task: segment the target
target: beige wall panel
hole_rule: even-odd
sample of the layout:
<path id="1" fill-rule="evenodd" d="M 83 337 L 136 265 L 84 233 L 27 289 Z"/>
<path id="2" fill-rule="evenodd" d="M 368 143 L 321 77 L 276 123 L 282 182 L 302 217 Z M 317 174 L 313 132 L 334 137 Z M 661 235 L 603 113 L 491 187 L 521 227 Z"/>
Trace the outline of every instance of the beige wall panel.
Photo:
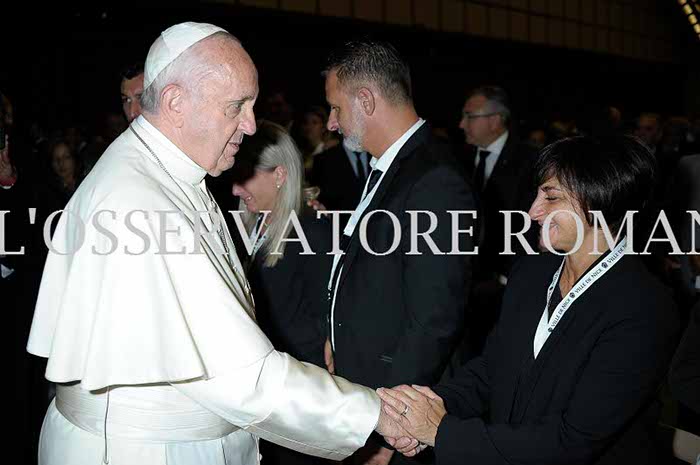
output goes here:
<path id="1" fill-rule="evenodd" d="M 513 8 L 523 10 L 529 10 L 528 0 L 510 0 L 510 6 Z"/>
<path id="2" fill-rule="evenodd" d="M 411 8 L 411 2 L 406 0 L 385 0 L 386 4 L 386 22 L 403 25 L 412 25 Z"/>
<path id="3" fill-rule="evenodd" d="M 565 15 L 568 19 L 577 20 L 581 20 L 580 3 L 582 2 L 579 0 L 565 0 Z M 588 0 L 582 0 L 584 3 Z"/>
<path id="4" fill-rule="evenodd" d="M 465 7 L 463 2 L 456 0 L 443 0 L 442 7 L 442 27 L 444 31 L 453 32 L 464 32 Z"/>
<path id="5" fill-rule="evenodd" d="M 641 45 L 640 41 L 642 37 L 630 34 L 625 34 L 623 38 L 624 55 L 635 58 L 640 58 L 641 54 Z"/>
<path id="6" fill-rule="evenodd" d="M 606 26 L 610 26 L 610 6 L 608 2 L 599 0 L 597 3 L 596 14 L 596 23 L 600 25 Z"/>
<path id="7" fill-rule="evenodd" d="M 489 36 L 500 39 L 505 39 L 509 38 L 508 11 L 497 7 L 493 7 L 489 9 Z"/>
<path id="8" fill-rule="evenodd" d="M 566 47 L 576 49 L 581 47 L 580 32 L 580 28 L 578 24 L 573 22 L 564 22 L 564 29 L 565 41 Z"/>
<path id="9" fill-rule="evenodd" d="M 436 0 L 414 0 L 415 16 L 415 21 L 417 25 L 421 25 L 430 29 L 437 29 L 440 27 L 439 10 L 439 2 Z"/>
<path id="10" fill-rule="evenodd" d="M 595 50 L 595 30 L 593 26 L 583 25 L 581 28 L 581 48 L 588 50 Z"/>
<path id="11" fill-rule="evenodd" d="M 521 41 L 529 41 L 528 24 L 528 14 L 512 11 L 510 14 L 510 35 L 511 39 Z"/>
<path id="12" fill-rule="evenodd" d="M 640 10 L 633 5 L 623 5 L 622 12 L 622 25 L 624 30 L 639 33 L 641 29 L 641 14 Z"/>
<path id="13" fill-rule="evenodd" d="M 382 21 L 382 5 L 381 1 L 375 0 L 353 0 L 355 16 L 358 19 L 372 21 Z"/>
<path id="14" fill-rule="evenodd" d="M 548 8 L 547 0 L 530 0 L 530 8 L 532 12 L 536 13 L 547 14 L 549 13 Z"/>
<path id="15" fill-rule="evenodd" d="M 281 7 L 283 10 L 290 11 L 306 13 L 312 13 L 312 14 L 316 12 L 316 0 L 281 0 Z"/>
<path id="16" fill-rule="evenodd" d="M 650 14 L 646 12 L 641 12 L 640 19 L 640 33 L 643 35 L 652 35 L 652 23 L 654 22 L 654 18 Z"/>
<path id="17" fill-rule="evenodd" d="M 610 52 L 617 54 L 623 54 L 624 52 L 623 37 L 623 33 L 620 31 L 616 31 L 614 30 L 610 32 Z"/>
<path id="18" fill-rule="evenodd" d="M 319 0 L 319 9 L 321 14 L 327 16 L 350 17 L 352 12 L 351 3 L 352 0 Z"/>
<path id="19" fill-rule="evenodd" d="M 247 6 L 259 7 L 268 8 L 278 8 L 278 0 L 240 0 L 240 4 Z"/>
<path id="20" fill-rule="evenodd" d="M 540 43 L 542 44 L 547 43 L 547 29 L 548 21 L 546 18 L 539 16 L 530 16 L 530 40 L 535 43 Z"/>
<path id="21" fill-rule="evenodd" d="M 618 3 L 611 3 L 610 8 L 610 26 L 615 29 L 623 29 L 623 17 L 622 6 Z"/>
<path id="22" fill-rule="evenodd" d="M 477 35 L 485 35 L 487 32 L 487 7 L 475 4 L 466 4 L 466 15 L 465 32 Z"/>
<path id="23" fill-rule="evenodd" d="M 581 20 L 586 23 L 591 24 L 595 24 L 596 12 L 596 0 L 582 0 L 581 5 Z"/>
<path id="24" fill-rule="evenodd" d="M 596 37 L 596 50 L 600 52 L 608 52 L 610 49 L 609 41 L 610 43 L 609 30 L 600 28 L 597 32 Z"/>
<path id="25" fill-rule="evenodd" d="M 564 21 L 556 19 L 550 19 L 548 30 L 549 34 L 548 41 L 549 45 L 560 47 L 565 46 L 564 25 Z"/>
<path id="26" fill-rule="evenodd" d="M 549 11 L 548 9 L 549 14 L 555 17 L 564 17 L 564 0 L 549 0 Z"/>

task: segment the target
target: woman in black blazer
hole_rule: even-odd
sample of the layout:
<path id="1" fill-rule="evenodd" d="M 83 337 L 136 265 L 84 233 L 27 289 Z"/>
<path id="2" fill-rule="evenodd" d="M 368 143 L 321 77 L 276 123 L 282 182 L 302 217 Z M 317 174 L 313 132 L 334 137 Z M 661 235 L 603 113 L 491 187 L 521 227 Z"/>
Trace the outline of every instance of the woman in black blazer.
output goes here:
<path id="1" fill-rule="evenodd" d="M 324 357 L 324 345 L 326 340 L 327 284 L 332 258 L 328 253 L 331 249 L 331 225 L 324 219 L 317 219 L 314 210 L 306 206 L 302 195 L 303 167 L 301 155 L 292 139 L 282 127 L 267 121 L 260 121 L 255 135 L 248 138 L 237 155 L 234 175 L 233 194 L 240 198 L 241 215 L 249 236 L 248 245 L 251 251 L 247 261 L 247 275 L 255 303 L 257 322 L 276 349 L 287 353 L 300 360 L 326 368 Z M 261 440 L 262 465 L 283 464 L 287 465 L 320 463 L 320 459 L 298 453 Z"/>
<path id="2" fill-rule="evenodd" d="M 465 364 L 452 379 L 432 388 L 403 386 L 380 393 L 389 406 L 384 408 L 423 444 L 412 450 L 399 449 L 413 456 L 428 445 L 434 447 L 438 464 L 657 464 L 654 438 L 659 409 L 655 394 L 665 374 L 676 343 L 677 324 L 673 299 L 650 274 L 636 256 L 625 252 L 634 235 L 624 235 L 626 212 L 643 210 L 651 195 L 654 168 L 652 154 L 637 140 L 626 137 L 603 139 L 580 137 L 559 141 L 544 150 L 536 167 L 538 194 L 528 214 L 540 227 L 540 247 L 557 253 L 526 257 L 515 265 L 508 280 L 500 321 L 488 339 L 483 355 Z M 612 245 L 608 246 L 604 232 L 596 227 L 592 211 L 600 211 L 610 228 Z M 643 248 L 648 237 L 636 237 L 635 252 Z"/>

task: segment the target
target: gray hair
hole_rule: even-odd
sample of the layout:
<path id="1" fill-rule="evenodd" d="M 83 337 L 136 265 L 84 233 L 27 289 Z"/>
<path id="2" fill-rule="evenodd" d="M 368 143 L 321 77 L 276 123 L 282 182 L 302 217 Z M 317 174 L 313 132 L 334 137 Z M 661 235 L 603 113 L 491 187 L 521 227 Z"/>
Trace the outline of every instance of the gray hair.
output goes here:
<path id="1" fill-rule="evenodd" d="M 240 152 L 237 156 L 240 160 L 251 164 L 254 170 L 272 172 L 278 167 L 283 167 L 287 172 L 286 180 L 279 190 L 273 210 L 274 214 L 270 216 L 272 221 L 268 227 L 266 240 L 258 251 L 264 259 L 264 265 L 268 267 L 274 267 L 279 259 L 283 258 L 286 242 L 281 241 L 287 238 L 291 231 L 292 225 L 289 219 L 292 213 L 299 215 L 303 207 L 302 187 L 304 182 L 304 173 L 301 153 L 292 138 L 283 127 L 269 121 L 262 120 L 257 123 L 257 132 L 252 136 L 248 137 Z M 249 235 L 255 226 L 258 214 L 248 212 L 242 199 L 238 208 L 243 211 L 242 217 Z"/>
<path id="2" fill-rule="evenodd" d="M 486 111 L 490 113 L 496 113 L 501 115 L 503 126 L 508 127 L 511 120 L 511 113 L 510 102 L 507 93 L 503 88 L 496 86 L 481 86 L 471 91 L 466 100 L 476 96 L 483 96 L 487 101 L 487 107 Z"/>
<path id="3" fill-rule="evenodd" d="M 200 80 L 203 73 L 209 66 L 199 51 L 201 44 L 210 40 L 228 40 L 240 45 L 240 41 L 228 32 L 217 32 L 195 44 L 187 49 L 160 72 L 149 86 L 144 91 L 141 97 L 140 103 L 143 110 L 148 113 L 154 114 L 158 112 L 160 103 L 160 98 L 165 87 L 172 84 L 176 84 L 181 86 L 192 92 L 197 92 L 198 87 L 197 84 Z"/>

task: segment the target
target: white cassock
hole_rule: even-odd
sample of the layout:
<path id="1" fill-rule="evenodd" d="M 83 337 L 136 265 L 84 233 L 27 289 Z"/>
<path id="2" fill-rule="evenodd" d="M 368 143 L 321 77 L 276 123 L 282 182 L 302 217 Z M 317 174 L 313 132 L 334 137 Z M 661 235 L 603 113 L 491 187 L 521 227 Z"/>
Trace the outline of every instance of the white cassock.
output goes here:
<path id="1" fill-rule="evenodd" d="M 46 377 L 57 384 L 57 396 L 49 408 L 41 433 L 39 458 L 42 465 L 67 464 L 157 465 L 208 464 L 246 465 L 259 463 L 257 436 L 305 453 L 340 461 L 363 445 L 378 421 L 380 400 L 371 389 L 356 385 L 275 350 L 256 324 L 252 300 L 221 213 L 209 194 L 204 181 L 205 171 L 193 162 L 142 116 L 110 146 L 74 195 L 60 219 L 52 242 L 55 249 L 47 258 L 27 351 L 48 358 Z M 223 225 L 223 236 L 217 235 L 217 222 Z M 231 254 L 223 254 L 222 236 Z M 153 150 L 160 162 L 150 153 L 145 144 Z M 213 214 L 194 214 L 213 209 Z"/>

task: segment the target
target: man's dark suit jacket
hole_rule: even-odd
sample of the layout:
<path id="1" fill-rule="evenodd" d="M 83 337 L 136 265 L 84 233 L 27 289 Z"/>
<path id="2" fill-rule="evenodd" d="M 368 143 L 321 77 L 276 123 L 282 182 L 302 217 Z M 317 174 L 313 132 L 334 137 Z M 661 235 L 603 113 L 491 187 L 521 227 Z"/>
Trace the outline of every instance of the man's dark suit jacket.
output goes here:
<path id="1" fill-rule="evenodd" d="M 422 237 L 417 242 L 417 254 L 411 254 L 410 219 L 408 210 L 432 211 L 438 220 L 430 236 L 440 251 L 449 252 L 458 245 L 463 252 L 473 248 L 470 235 L 460 234 L 453 245 L 452 220 L 448 210 L 473 210 L 473 201 L 469 188 L 450 154 L 432 139 L 430 128 L 426 123 L 415 132 L 402 147 L 381 182 L 363 217 L 375 210 L 386 210 L 398 218 L 397 232 L 401 235 L 399 244 L 395 251 L 383 256 L 374 255 L 360 245 L 358 225 L 349 244 L 338 286 L 334 312 L 335 366 L 338 374 L 352 381 L 372 387 L 393 386 L 402 383 L 435 383 L 442 374 L 462 325 L 466 300 L 465 296 L 471 270 L 469 256 L 432 253 Z M 391 248 L 395 232 L 393 223 L 387 214 L 378 211 L 367 220 L 367 243 L 373 251 L 383 253 Z M 426 232 L 430 227 L 428 214 L 417 214 L 417 232 Z M 467 215 L 463 215 L 460 228 L 465 230 L 471 223 Z"/>
<path id="2" fill-rule="evenodd" d="M 505 232 L 504 215 L 499 212 L 506 210 L 517 210 L 527 212 L 535 198 L 536 188 L 533 183 L 533 170 L 537 155 L 533 149 L 517 141 L 511 131 L 494 168 L 484 187 L 484 192 L 476 195 L 479 214 L 479 221 L 484 229 L 484 240 L 479 246 L 479 254 L 475 268 L 478 278 L 487 279 L 494 273 L 506 276 L 514 260 L 512 256 L 499 255 L 504 251 L 504 238 Z M 471 147 L 466 158 L 467 172 L 471 180 L 475 169 L 474 163 L 477 152 L 476 147 Z M 513 232 L 520 231 L 524 224 L 522 216 L 512 215 L 513 223 L 511 228 Z M 516 253 L 522 252 L 519 242 L 513 237 L 512 244 Z M 536 238 L 532 232 L 528 238 L 536 251 Z"/>
<path id="3" fill-rule="evenodd" d="M 341 143 L 314 157 L 314 161 L 310 183 L 321 188 L 318 200 L 330 210 L 344 210 L 353 211 L 359 203 L 365 183 L 357 177 Z M 342 215 L 340 224 L 345 225 L 350 215 Z"/>
<path id="4" fill-rule="evenodd" d="M 542 348 L 537 359 L 533 359 L 533 338 L 546 303 L 547 288 L 562 258 L 550 255 L 525 258 L 515 264 L 506 290 L 500 321 L 489 338 L 484 354 L 465 364 L 452 379 L 434 388 L 444 400 L 447 412 L 438 429 L 435 450 L 438 465 L 459 464 L 647 464 L 656 463 L 654 437 L 658 420 L 657 389 L 665 374 L 675 346 L 678 323 L 672 297 L 649 273 L 637 257 L 627 255 L 574 302 Z"/>

